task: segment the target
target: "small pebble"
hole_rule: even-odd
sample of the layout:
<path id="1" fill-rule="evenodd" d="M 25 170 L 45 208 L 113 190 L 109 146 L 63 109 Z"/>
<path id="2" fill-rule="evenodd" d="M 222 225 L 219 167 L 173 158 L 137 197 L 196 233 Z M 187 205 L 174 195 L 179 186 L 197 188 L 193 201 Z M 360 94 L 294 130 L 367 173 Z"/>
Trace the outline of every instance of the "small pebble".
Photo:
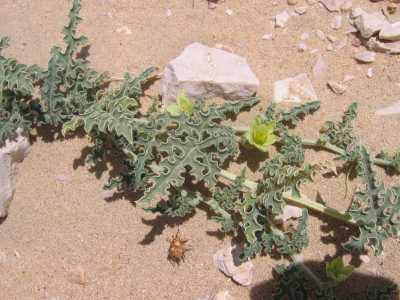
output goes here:
<path id="1" fill-rule="evenodd" d="M 368 68 L 367 72 L 367 76 L 368 78 L 372 78 L 373 76 L 373 68 Z"/>
<path id="2" fill-rule="evenodd" d="M 262 39 L 265 40 L 272 40 L 273 38 L 273 34 L 271 33 L 267 33 L 263 35 Z"/>
<path id="3" fill-rule="evenodd" d="M 308 39 L 309 37 L 309 33 L 308 32 L 304 32 L 300 37 L 301 40 L 304 41 Z"/>
<path id="4" fill-rule="evenodd" d="M 362 63 L 371 63 L 375 61 L 375 56 L 377 55 L 373 52 L 369 51 L 363 51 L 354 55 L 355 60 Z"/>
<path id="5" fill-rule="evenodd" d="M 370 260 L 369 256 L 364 254 L 365 255 L 360 255 L 359 257 L 361 261 L 365 263 L 369 263 L 370 261 Z"/>
<path id="6" fill-rule="evenodd" d="M 342 24 L 342 16 L 340 15 L 336 15 L 333 19 L 331 24 L 331 28 L 334 28 L 332 29 L 337 30 L 341 28 Z"/>
<path id="7" fill-rule="evenodd" d="M 328 41 L 333 43 L 337 41 L 337 38 L 334 36 L 332 35 L 328 35 L 326 36 Z"/>
<path id="8" fill-rule="evenodd" d="M 166 16 L 168 17 L 172 16 L 172 12 L 171 9 L 167 9 L 166 12 Z"/>
<path id="9" fill-rule="evenodd" d="M 0 265 L 3 264 L 5 264 L 7 260 L 7 256 L 5 252 L 1 250 L 0 251 Z"/>
<path id="10" fill-rule="evenodd" d="M 299 52 L 305 52 L 307 49 L 307 45 L 305 43 L 301 42 L 300 44 L 299 42 L 298 48 L 297 46 Z"/>
<path id="11" fill-rule="evenodd" d="M 281 28 L 285 27 L 288 21 L 290 16 L 287 11 L 284 11 L 279 14 L 275 16 L 275 27 L 279 27 Z"/>
<path id="12" fill-rule="evenodd" d="M 232 16 L 233 15 L 233 11 L 231 9 L 227 9 L 225 12 L 228 16 Z"/>
<path id="13" fill-rule="evenodd" d="M 394 3 L 389 3 L 387 6 L 387 12 L 390 14 L 392 14 L 396 13 L 397 9 L 397 5 Z"/>
<path id="14" fill-rule="evenodd" d="M 307 11 L 307 7 L 305 6 L 300 6 L 295 8 L 295 12 L 300 15 L 302 15 L 306 13 Z"/>
<path id="15" fill-rule="evenodd" d="M 344 82 L 342 83 L 348 82 L 354 79 L 354 76 L 350 74 L 345 74 L 342 82 Z"/>
<path id="16" fill-rule="evenodd" d="M 335 81 L 328 81 L 327 84 L 328 86 L 335 94 L 340 95 L 345 93 L 346 89 L 346 87 L 342 84 Z"/>
<path id="17" fill-rule="evenodd" d="M 320 30 L 316 30 L 315 33 L 318 38 L 323 41 L 327 40 L 326 39 L 326 36 L 324 32 Z"/>
<path id="18" fill-rule="evenodd" d="M 288 5 L 292 5 L 293 6 L 297 4 L 298 2 L 298 0 L 287 0 Z"/>

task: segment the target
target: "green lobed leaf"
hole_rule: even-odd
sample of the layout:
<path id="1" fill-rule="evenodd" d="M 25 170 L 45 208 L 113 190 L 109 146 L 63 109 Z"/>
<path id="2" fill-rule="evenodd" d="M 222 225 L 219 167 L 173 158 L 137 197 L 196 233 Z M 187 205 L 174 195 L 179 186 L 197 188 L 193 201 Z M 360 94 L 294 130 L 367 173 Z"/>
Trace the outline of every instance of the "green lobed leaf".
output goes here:
<path id="1" fill-rule="evenodd" d="M 326 263 L 326 273 L 327 277 L 331 279 L 336 283 L 340 283 L 346 280 L 350 277 L 354 270 L 354 267 L 350 265 L 345 266 L 343 262 L 343 257 L 339 256 L 337 257 L 331 261 Z"/>

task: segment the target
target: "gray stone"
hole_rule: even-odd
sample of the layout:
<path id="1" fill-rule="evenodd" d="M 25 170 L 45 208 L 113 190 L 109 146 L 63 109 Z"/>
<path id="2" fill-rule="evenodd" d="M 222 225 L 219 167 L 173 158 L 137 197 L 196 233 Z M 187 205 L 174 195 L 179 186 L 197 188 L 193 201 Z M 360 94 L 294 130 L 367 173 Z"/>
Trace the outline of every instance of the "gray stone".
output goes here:
<path id="1" fill-rule="evenodd" d="M 354 55 L 355 60 L 362 63 L 371 63 L 375 61 L 375 56 L 377 55 L 373 52 L 369 51 L 363 51 Z"/>
<path id="2" fill-rule="evenodd" d="M 369 13 L 365 12 L 361 12 L 361 15 L 357 17 L 354 23 L 354 24 L 359 31 L 362 37 L 365 38 L 369 38 L 373 35 L 381 30 L 388 23 L 384 15 L 380 12 Z"/>
<path id="3" fill-rule="evenodd" d="M 307 75 L 304 73 L 294 77 L 274 82 L 273 89 L 273 102 L 292 102 L 296 103 L 306 101 L 317 101 L 318 98 L 312 84 Z"/>
<path id="4" fill-rule="evenodd" d="M 17 137 L 13 140 L 6 140 L 4 144 L 0 149 L 0 218 L 6 217 L 8 213 L 8 209 L 13 198 L 15 192 L 15 188 L 17 171 L 17 166 L 28 154 L 30 145 L 27 138 L 22 135 L 22 130 L 17 129 Z"/>
<path id="5" fill-rule="evenodd" d="M 163 73 L 162 82 L 162 94 L 164 104 L 175 102 L 177 94 L 183 90 L 189 98 L 197 98 L 220 97 L 232 100 L 236 100 L 248 97 L 257 92 L 260 82 L 250 68 L 245 58 L 229 52 L 219 49 L 208 47 L 199 43 L 193 43 L 185 48 L 181 54 L 167 65 Z"/>
<path id="6" fill-rule="evenodd" d="M 237 283 L 244 286 L 249 286 L 252 280 L 254 271 L 254 267 L 251 261 L 249 261 L 239 264 L 239 249 L 232 246 L 227 246 L 226 248 L 219 250 L 215 253 L 213 258 L 214 264 L 217 268 L 227 276 L 230 277 Z"/>

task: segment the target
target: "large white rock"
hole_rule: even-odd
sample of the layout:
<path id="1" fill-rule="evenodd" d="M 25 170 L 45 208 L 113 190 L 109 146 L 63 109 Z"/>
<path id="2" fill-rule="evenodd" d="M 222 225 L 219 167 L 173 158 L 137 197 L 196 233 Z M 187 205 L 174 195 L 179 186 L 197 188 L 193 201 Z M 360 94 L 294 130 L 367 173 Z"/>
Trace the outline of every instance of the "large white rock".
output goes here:
<path id="1" fill-rule="evenodd" d="M 397 23 L 387 24 L 383 27 L 379 33 L 379 38 L 384 40 L 395 41 L 400 41 L 400 22 L 395 22 Z"/>
<path id="2" fill-rule="evenodd" d="M 0 149 L 0 218 L 3 218 L 7 216 L 10 203 L 14 195 L 17 170 L 18 163 L 23 161 L 23 160 L 28 154 L 30 145 L 27 138 L 21 135 L 21 131 L 17 129 L 17 136 L 15 140 L 6 140 L 4 145 Z"/>
<path id="3" fill-rule="evenodd" d="M 385 17 L 381 12 L 368 13 L 364 11 L 363 11 L 360 16 L 358 16 L 354 23 L 354 24 L 359 31 L 362 37 L 367 39 L 371 37 L 373 35 L 378 32 L 385 26 L 389 23 L 388 22 Z"/>
<path id="4" fill-rule="evenodd" d="M 248 97 L 257 92 L 260 82 L 250 68 L 245 58 L 229 52 L 219 49 L 208 47 L 199 43 L 193 43 L 185 48 L 181 54 L 167 65 L 163 73 L 162 84 L 162 94 L 164 104 L 175 102 L 177 94 L 183 90 L 189 98 L 194 98 L 221 97 L 226 99 L 235 100 Z"/>
<path id="5" fill-rule="evenodd" d="M 250 285 L 251 283 L 254 271 L 254 267 L 251 261 L 243 262 L 245 263 L 238 264 L 238 249 L 231 246 L 226 247 L 226 248 L 219 250 L 215 253 L 213 258 L 215 266 L 227 276 L 231 277 L 235 282 L 241 285 L 246 286 Z"/>
<path id="6" fill-rule="evenodd" d="M 273 89 L 273 102 L 292 102 L 296 103 L 306 101 L 317 101 L 318 98 L 314 89 L 311 82 L 308 77 L 307 74 L 303 73 L 291 78 L 286 79 L 274 82 Z"/>

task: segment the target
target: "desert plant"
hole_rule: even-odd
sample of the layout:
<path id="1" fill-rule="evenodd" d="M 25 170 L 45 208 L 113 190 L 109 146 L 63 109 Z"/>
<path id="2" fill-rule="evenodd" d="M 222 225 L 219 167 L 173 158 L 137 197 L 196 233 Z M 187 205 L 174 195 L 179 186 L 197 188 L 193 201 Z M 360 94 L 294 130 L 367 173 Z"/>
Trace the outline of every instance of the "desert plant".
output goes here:
<path id="1" fill-rule="evenodd" d="M 261 253 L 284 255 L 296 266 L 288 269 L 290 274 L 298 274 L 298 266 L 303 266 L 294 259 L 308 244 L 307 221 L 312 211 L 317 211 L 356 227 L 359 233 L 342 246 L 348 251 L 363 251 L 371 247 L 376 255 L 382 253 L 385 239 L 398 237 L 400 229 L 400 187 L 385 187 L 378 179 L 374 171 L 374 165 L 383 167 L 390 172 L 400 172 L 400 152 L 391 155 L 383 151 L 373 158 L 365 145 L 360 143 L 353 131 L 353 122 L 357 115 L 357 103 L 351 104 L 340 122 L 327 121 L 317 140 L 310 140 L 293 133 L 293 129 L 303 118 L 319 110 L 319 102 L 311 102 L 286 110 L 279 110 L 272 104 L 252 122 L 250 128 L 230 126 L 225 122 L 229 116 L 240 113 L 244 109 L 250 109 L 259 102 L 257 97 L 212 106 L 201 100 L 192 101 L 184 94 L 179 95 L 176 104 L 162 110 L 142 111 L 140 103 L 144 85 L 155 69 L 150 67 L 137 77 L 126 74 L 118 87 L 111 89 L 105 87 L 106 75 L 91 69 L 86 58 L 77 57 L 80 47 L 87 43 L 87 39 L 76 35 L 79 22 L 80 0 L 74 0 L 69 15 L 69 23 L 64 29 L 65 51 L 53 46 L 47 70 L 42 70 L 38 67 L 19 64 L 14 60 L 0 56 L 0 143 L 12 136 L 19 126 L 28 132 L 31 126 L 45 124 L 55 127 L 61 126 L 64 135 L 82 128 L 94 143 L 88 160 L 95 164 L 111 155 L 120 157 L 124 167 L 118 176 L 110 179 L 105 188 L 123 191 L 135 191 L 142 195 L 139 201 L 145 209 L 174 217 L 188 215 L 200 206 L 206 206 L 214 214 L 213 219 L 221 225 L 221 230 L 244 238 L 244 249 L 240 259 L 247 260 Z M 348 211 L 340 212 L 309 199 L 301 192 L 301 184 L 311 180 L 317 168 L 305 161 L 304 147 L 314 147 L 333 152 L 363 184 L 355 194 Z M 238 155 L 240 144 L 265 152 L 274 147 L 276 151 L 256 170 L 263 175 L 258 181 L 247 180 L 244 169 L 239 175 L 226 171 L 227 164 Z M 302 215 L 295 224 L 283 226 L 276 221 L 288 203 L 303 207 Z M 329 268 L 339 281 L 344 278 L 344 268 Z M 0 51 L 6 47 L 9 39 L 1 38 Z M 194 188 L 202 185 L 208 192 Z M 35 94 L 36 86 L 40 91 L 40 97 Z M 297 287 L 303 289 L 302 282 Z"/>

